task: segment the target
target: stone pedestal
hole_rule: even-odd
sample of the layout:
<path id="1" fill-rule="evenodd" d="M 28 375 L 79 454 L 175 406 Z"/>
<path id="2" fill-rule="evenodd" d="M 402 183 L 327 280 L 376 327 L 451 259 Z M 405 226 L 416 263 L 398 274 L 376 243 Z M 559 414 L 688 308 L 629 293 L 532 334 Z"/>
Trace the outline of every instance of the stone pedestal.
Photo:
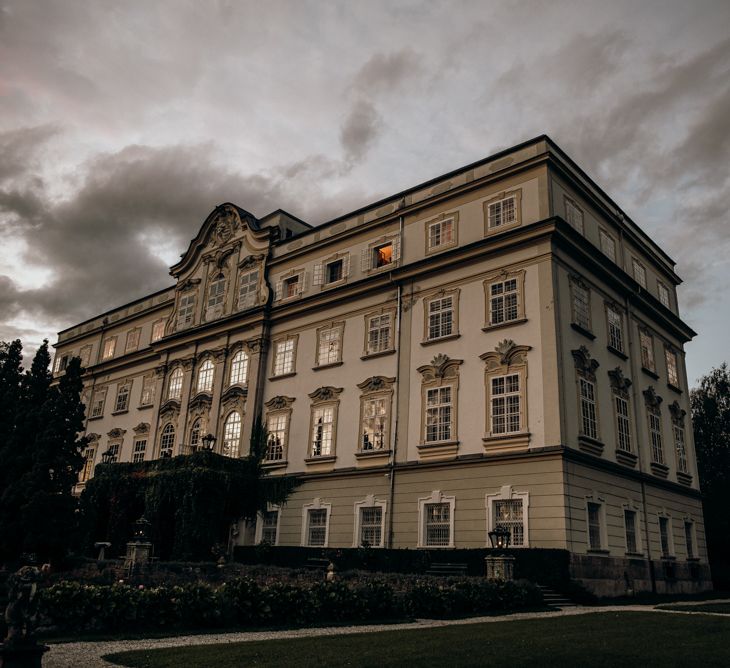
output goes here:
<path id="1" fill-rule="evenodd" d="M 145 564 L 149 561 L 152 549 L 152 543 L 144 541 L 133 541 L 128 543 L 125 559 L 125 568 L 131 570 L 135 569 L 138 565 Z"/>
<path id="2" fill-rule="evenodd" d="M 513 580 L 514 572 L 514 557 L 503 555 L 490 556 L 485 557 L 486 575 L 487 579 L 492 580 L 509 581 Z"/>
<path id="3" fill-rule="evenodd" d="M 21 644 L 8 646 L 4 644 L 0 644 L 0 668 L 41 668 L 43 654 L 49 650 L 49 646 L 32 643 L 33 644 Z"/>

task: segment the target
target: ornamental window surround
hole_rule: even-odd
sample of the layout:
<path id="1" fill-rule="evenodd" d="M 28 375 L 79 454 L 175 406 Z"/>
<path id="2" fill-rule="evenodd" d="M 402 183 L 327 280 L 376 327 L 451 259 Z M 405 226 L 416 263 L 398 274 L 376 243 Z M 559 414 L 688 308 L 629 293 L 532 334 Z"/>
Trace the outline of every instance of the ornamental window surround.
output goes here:
<path id="1" fill-rule="evenodd" d="M 374 495 L 370 494 L 365 499 L 354 504 L 354 524 L 353 547 L 363 547 L 380 548 L 384 547 L 385 520 L 387 504 L 386 500 L 378 500 Z"/>
<path id="2" fill-rule="evenodd" d="M 315 498 L 313 502 L 308 504 L 304 504 L 302 508 L 302 526 L 301 545 L 312 547 L 327 547 L 329 539 L 329 523 L 332 505 L 329 503 L 323 503 L 320 498 Z"/>
<path id="3" fill-rule="evenodd" d="M 140 340 L 141 328 L 133 328 L 127 332 L 126 337 L 125 350 L 125 354 L 136 351 L 138 349 Z"/>
<path id="4" fill-rule="evenodd" d="M 529 547 L 529 492 L 516 492 L 511 485 L 505 485 L 496 494 L 489 494 L 485 495 L 486 521 L 485 545 L 489 547 L 488 533 L 500 527 L 510 531 L 511 539 L 511 547 L 518 548 L 524 548 Z"/>
<path id="5" fill-rule="evenodd" d="M 317 344 L 315 364 L 316 368 L 342 363 L 342 354 L 345 322 L 343 321 L 329 324 L 316 330 Z"/>
<path id="6" fill-rule="evenodd" d="M 257 268 L 252 270 L 242 270 L 239 276 L 238 303 L 238 309 L 241 310 L 252 308 L 257 305 L 259 299 L 260 281 L 260 270 Z"/>
<path id="7" fill-rule="evenodd" d="M 246 385 L 248 380 L 249 365 L 250 359 L 248 353 L 244 350 L 239 350 L 232 356 L 230 364 L 229 381 L 228 386 L 238 385 Z"/>
<path id="8" fill-rule="evenodd" d="M 128 410 L 132 384 L 132 381 L 127 381 L 119 384 L 117 387 L 117 391 L 114 408 L 114 413 L 126 412 Z"/>
<path id="9" fill-rule="evenodd" d="M 458 244 L 458 230 L 459 212 L 452 212 L 450 213 L 442 213 L 438 216 L 424 222 L 426 247 L 425 251 L 427 255 L 454 247 Z"/>
<path id="10" fill-rule="evenodd" d="M 168 380 L 168 384 L 167 399 L 179 401 L 182 396 L 183 374 L 182 368 L 178 366 L 170 373 Z"/>
<path id="11" fill-rule="evenodd" d="M 273 345 L 272 372 L 272 377 L 277 377 L 284 376 L 295 373 L 296 357 L 298 338 L 297 334 L 274 340 Z"/>
<path id="12" fill-rule="evenodd" d="M 282 396 L 276 396 L 264 403 L 267 409 L 266 420 L 268 435 L 266 452 L 264 458 L 264 464 L 275 465 L 287 465 L 288 440 L 292 410 L 292 405 L 295 399 L 290 397 Z"/>
<path id="13" fill-rule="evenodd" d="M 196 389 L 197 393 L 201 393 L 201 392 L 210 394 L 212 392 L 214 376 L 215 366 L 212 360 L 209 358 L 204 360 L 198 370 L 196 384 Z"/>
<path id="14" fill-rule="evenodd" d="M 103 416 L 106 396 L 107 392 L 107 387 L 94 389 L 93 392 L 91 402 L 90 418 L 99 418 Z"/>
<path id="15" fill-rule="evenodd" d="M 443 290 L 423 297 L 424 313 L 424 331 L 423 344 L 438 340 L 458 336 L 459 330 L 459 301 L 460 289 Z"/>
<path id="16" fill-rule="evenodd" d="M 119 428 L 114 428 L 107 433 L 108 441 L 107 453 L 109 454 L 109 463 L 118 463 L 120 453 L 123 443 L 124 437 L 126 430 Z"/>
<path id="17" fill-rule="evenodd" d="M 161 431 L 160 442 L 160 457 L 166 458 L 172 456 L 175 444 L 175 428 L 172 422 L 168 422 Z"/>
<path id="18" fill-rule="evenodd" d="M 240 454 L 241 429 L 242 423 L 240 412 L 233 410 L 225 419 L 223 427 L 223 440 L 221 452 L 222 455 L 234 458 L 238 458 Z"/>
<path id="19" fill-rule="evenodd" d="M 315 263 L 313 274 L 313 284 L 324 288 L 345 283 L 351 273 L 351 264 L 349 251 L 342 253 L 338 253 L 320 262 Z"/>
<path id="20" fill-rule="evenodd" d="M 599 238 L 601 251 L 612 261 L 616 263 L 616 242 L 613 236 L 602 228 L 599 228 Z"/>
<path id="21" fill-rule="evenodd" d="M 188 292 L 188 294 L 179 294 L 178 300 L 177 319 L 177 330 L 179 331 L 194 325 L 196 302 L 196 292 Z"/>
<path id="22" fill-rule="evenodd" d="M 385 235 L 370 243 L 367 248 L 361 250 L 361 269 L 364 274 L 373 273 L 385 270 L 391 269 L 399 263 L 401 251 L 401 243 L 400 236 L 397 234 Z"/>
<path id="23" fill-rule="evenodd" d="M 356 385 L 362 392 L 360 399 L 360 425 L 358 439 L 358 452 L 366 454 L 389 451 L 390 447 L 390 421 L 391 417 L 394 377 L 374 376 Z"/>
<path id="24" fill-rule="evenodd" d="M 115 335 L 104 340 L 102 350 L 102 360 L 108 360 L 114 357 L 115 353 L 117 338 Z"/>
<path id="25" fill-rule="evenodd" d="M 395 342 L 394 338 L 395 316 L 395 309 L 384 309 L 374 313 L 370 313 L 365 316 L 365 329 L 364 350 L 363 357 L 387 353 L 393 351 Z"/>
<path id="26" fill-rule="evenodd" d="M 272 504 L 268 504 L 267 509 L 259 514 L 257 518 L 256 528 L 255 543 L 258 544 L 278 545 L 279 533 L 280 507 Z"/>
<path id="27" fill-rule="evenodd" d="M 323 386 L 308 395 L 312 401 L 311 408 L 310 435 L 308 453 L 308 460 L 334 459 L 336 451 L 337 422 L 339 403 L 339 396 L 344 389 L 330 386 Z"/>
<path id="28" fill-rule="evenodd" d="M 600 436 L 597 396 L 596 371 L 600 365 L 598 361 L 592 358 L 588 350 L 584 345 L 579 348 L 571 351 L 575 363 L 578 403 L 579 429 L 579 445 L 593 454 L 601 454 L 602 445 L 598 443 Z M 586 444 L 585 439 L 589 440 Z"/>
<path id="29" fill-rule="evenodd" d="M 566 221 L 577 231 L 581 234 L 584 234 L 584 217 L 582 209 L 578 206 L 574 200 L 566 196 L 564 200 L 566 216 Z"/>
<path id="30" fill-rule="evenodd" d="M 486 316 L 484 329 L 519 323 L 525 320 L 524 287 L 525 271 L 520 269 L 515 271 L 504 271 L 489 277 L 484 281 L 485 303 Z"/>
<path id="31" fill-rule="evenodd" d="M 280 277 L 275 284 L 275 301 L 284 301 L 301 296 L 307 290 L 307 272 L 303 269 L 298 269 L 287 272 Z"/>
<path id="32" fill-rule="evenodd" d="M 684 477 L 686 482 L 690 480 L 690 476 L 688 461 L 686 443 L 685 421 L 686 411 L 682 409 L 678 402 L 674 401 L 669 407 L 671 417 L 678 478 Z"/>
<path id="33" fill-rule="evenodd" d="M 165 329 L 165 319 L 159 319 L 152 323 L 152 327 L 151 342 L 156 342 L 164 337 Z"/>
<path id="34" fill-rule="evenodd" d="M 418 498 L 419 524 L 418 547 L 454 548 L 454 522 L 455 496 L 444 496 L 440 490 L 434 490 L 429 497 Z"/>
<path id="35" fill-rule="evenodd" d="M 624 377 L 620 366 L 608 372 L 612 390 L 616 437 L 616 447 L 618 452 L 623 453 L 632 453 L 632 448 L 630 400 L 629 389 L 632 384 L 631 380 Z"/>
<path id="36" fill-rule="evenodd" d="M 442 353 L 433 358 L 431 364 L 421 366 L 417 370 L 422 376 L 422 411 L 421 444 L 419 448 L 424 452 L 432 446 L 440 444 L 458 446 L 458 403 L 459 367 L 464 360 L 451 359 Z"/>
<path id="37" fill-rule="evenodd" d="M 79 356 L 82 368 L 85 368 L 89 366 L 91 356 L 92 348 L 92 344 L 87 344 L 80 349 Z"/>
<path id="38" fill-rule="evenodd" d="M 496 233 L 501 231 L 521 224 L 521 188 L 513 191 L 504 191 L 485 201 L 483 205 L 485 225 L 485 235 Z"/>

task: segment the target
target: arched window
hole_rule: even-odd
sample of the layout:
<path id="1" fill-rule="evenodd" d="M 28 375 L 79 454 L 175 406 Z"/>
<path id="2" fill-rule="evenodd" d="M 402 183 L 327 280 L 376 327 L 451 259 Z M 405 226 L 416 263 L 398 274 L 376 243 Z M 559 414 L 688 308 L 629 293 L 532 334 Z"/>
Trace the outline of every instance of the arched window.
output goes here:
<path id="1" fill-rule="evenodd" d="M 224 426 L 224 433 L 222 453 L 224 456 L 235 457 L 239 457 L 239 446 L 241 434 L 241 417 L 239 413 L 234 410 L 226 419 Z"/>
<path id="2" fill-rule="evenodd" d="M 161 435 L 160 444 L 160 456 L 164 458 L 173 456 L 172 455 L 175 442 L 175 429 L 172 423 L 168 423 L 164 428 Z"/>
<path id="3" fill-rule="evenodd" d="M 225 296 L 225 289 L 226 281 L 225 276 L 221 273 L 209 284 L 208 295 L 208 309 L 223 303 Z"/>
<path id="4" fill-rule="evenodd" d="M 197 387 L 197 392 L 211 392 L 213 386 L 214 364 L 210 359 L 207 359 L 201 366 L 198 372 Z"/>
<path id="5" fill-rule="evenodd" d="M 202 443 L 200 443 L 202 428 L 202 418 L 197 418 L 193 423 L 190 432 L 190 440 L 189 444 L 194 451 L 197 447 Z"/>
<path id="6" fill-rule="evenodd" d="M 168 382 L 168 388 L 167 399 L 180 399 L 182 395 L 183 373 L 182 368 L 178 367 L 170 374 Z"/>
<path id="7" fill-rule="evenodd" d="M 247 380 L 249 361 L 249 356 L 245 351 L 241 350 L 234 355 L 231 362 L 230 377 L 229 385 L 233 385 L 238 384 L 242 385 L 246 384 Z"/>

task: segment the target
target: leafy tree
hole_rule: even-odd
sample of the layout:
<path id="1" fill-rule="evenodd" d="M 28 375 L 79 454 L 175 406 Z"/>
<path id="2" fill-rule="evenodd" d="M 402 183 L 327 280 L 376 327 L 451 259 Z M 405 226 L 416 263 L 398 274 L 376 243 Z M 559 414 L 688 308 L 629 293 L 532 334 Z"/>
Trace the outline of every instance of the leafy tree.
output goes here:
<path id="1" fill-rule="evenodd" d="M 715 583 L 718 588 L 730 589 L 730 482 L 730 372 L 726 362 L 700 379 L 700 386 L 691 391 L 691 405 L 695 442 L 702 495 L 708 549 Z"/>

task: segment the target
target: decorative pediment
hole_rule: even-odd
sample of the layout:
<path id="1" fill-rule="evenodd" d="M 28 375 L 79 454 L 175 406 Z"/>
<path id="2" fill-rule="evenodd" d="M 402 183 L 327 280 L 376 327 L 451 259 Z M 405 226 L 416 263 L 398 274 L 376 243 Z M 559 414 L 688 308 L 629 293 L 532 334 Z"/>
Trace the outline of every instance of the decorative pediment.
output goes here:
<path id="1" fill-rule="evenodd" d="M 216 273 L 227 265 L 229 257 L 240 248 L 241 244 L 240 241 L 228 247 L 215 250 L 215 251 L 208 253 L 202 258 L 204 263 L 212 265 L 212 274 Z"/>
<path id="2" fill-rule="evenodd" d="M 175 399 L 167 399 L 161 407 L 160 412 L 160 417 L 170 417 L 175 416 L 179 414 L 180 408 L 180 402 Z"/>
<path id="3" fill-rule="evenodd" d="M 615 390 L 626 393 L 632 384 L 632 381 L 624 376 L 621 367 L 616 367 L 615 369 L 607 371 L 608 373 L 611 385 Z"/>
<path id="4" fill-rule="evenodd" d="M 86 435 L 85 437 L 90 444 L 97 441 L 101 438 L 101 435 L 97 433 L 92 432 L 87 434 Z"/>
<path id="5" fill-rule="evenodd" d="M 458 376 L 458 367 L 463 364 L 463 360 L 452 359 L 444 354 L 438 354 L 432 359 L 431 364 L 418 367 L 417 371 L 422 374 L 425 382 L 437 380 L 455 378 Z"/>
<path id="6" fill-rule="evenodd" d="M 395 381 L 395 377 L 373 376 L 358 384 L 356 386 L 364 392 L 374 392 L 386 390 L 392 390 L 392 386 Z"/>
<path id="7" fill-rule="evenodd" d="M 494 351 L 490 351 L 479 356 L 487 365 L 489 369 L 526 363 L 526 354 L 531 348 L 531 346 L 523 345 L 517 345 L 512 339 L 504 339 L 495 347 Z"/>
<path id="8" fill-rule="evenodd" d="M 600 364 L 599 362 L 591 357 L 590 353 L 586 347 L 582 345 L 577 349 L 571 351 L 575 364 L 577 370 L 585 375 L 590 380 L 595 381 L 595 373 Z"/>
<path id="9" fill-rule="evenodd" d="M 571 283 L 578 286 L 583 289 L 588 290 L 590 289 L 589 286 L 583 279 L 580 275 L 572 274 L 568 277 Z"/>
<path id="10" fill-rule="evenodd" d="M 253 268 L 260 264 L 264 260 L 265 256 L 263 254 L 247 255 L 238 265 L 240 269 L 246 269 Z"/>
<path id="11" fill-rule="evenodd" d="M 314 402 L 332 401 L 337 399 L 343 390 L 343 388 L 338 388 L 331 386 L 324 386 L 319 388 L 318 388 L 313 392 L 308 395 Z"/>
<path id="12" fill-rule="evenodd" d="M 268 343 L 267 339 L 262 337 L 260 338 L 256 338 L 250 339 L 246 341 L 246 345 L 251 353 L 254 354 L 261 352 L 262 353 L 267 350 Z"/>
<path id="13" fill-rule="evenodd" d="M 190 277 L 179 283 L 176 287 L 177 291 L 185 291 L 197 287 L 201 282 L 201 278 L 194 278 Z"/>
<path id="14" fill-rule="evenodd" d="M 658 396 L 653 386 L 649 386 L 643 393 L 647 406 L 651 408 L 658 409 L 663 401 L 662 397 Z"/>
<path id="15" fill-rule="evenodd" d="M 246 399 L 248 392 L 247 388 L 242 387 L 239 385 L 234 385 L 229 387 L 223 392 L 222 397 L 222 401 L 228 401 L 232 399 L 236 400 L 239 399 Z"/>
<path id="16" fill-rule="evenodd" d="M 276 396 L 264 403 L 266 407 L 271 410 L 278 410 L 290 408 L 295 400 L 295 398 L 283 396 Z"/>
<path id="17" fill-rule="evenodd" d="M 686 415 L 686 411 L 682 408 L 676 400 L 668 406 L 673 421 L 678 422 L 683 422 Z"/>
<path id="18" fill-rule="evenodd" d="M 189 403 L 189 406 L 192 410 L 205 408 L 208 409 L 212 404 L 212 395 L 207 392 L 198 392 L 192 399 Z"/>
<path id="19" fill-rule="evenodd" d="M 107 433 L 108 439 L 122 439 L 127 431 L 120 428 L 113 428 Z"/>
<path id="20" fill-rule="evenodd" d="M 150 429 L 150 424 L 148 423 L 142 422 L 133 428 L 133 431 L 138 435 L 145 434 L 149 433 Z"/>
<path id="21" fill-rule="evenodd" d="M 163 378 L 167 375 L 168 365 L 166 364 L 162 364 L 155 367 L 154 370 L 155 375 L 159 378 Z"/>

